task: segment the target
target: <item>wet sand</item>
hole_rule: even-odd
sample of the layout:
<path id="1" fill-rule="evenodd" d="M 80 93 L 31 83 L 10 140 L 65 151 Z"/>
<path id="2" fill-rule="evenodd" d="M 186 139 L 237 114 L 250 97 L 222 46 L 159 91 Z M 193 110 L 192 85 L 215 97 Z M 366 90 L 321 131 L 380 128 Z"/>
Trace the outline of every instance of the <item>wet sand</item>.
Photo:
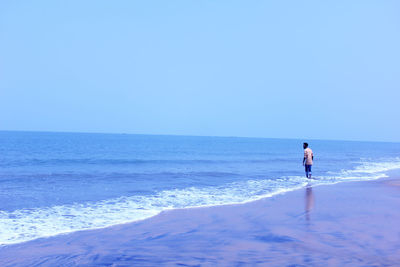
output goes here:
<path id="1" fill-rule="evenodd" d="M 139 222 L 121 225 L 98 230 L 84 231 L 7 246 L 0 248 L 0 266 L 192 266 L 400 266 L 400 179 L 389 178 L 376 181 L 358 182 L 348 182 L 326 186 L 310 187 L 246 204 L 166 211 L 155 217 Z"/>

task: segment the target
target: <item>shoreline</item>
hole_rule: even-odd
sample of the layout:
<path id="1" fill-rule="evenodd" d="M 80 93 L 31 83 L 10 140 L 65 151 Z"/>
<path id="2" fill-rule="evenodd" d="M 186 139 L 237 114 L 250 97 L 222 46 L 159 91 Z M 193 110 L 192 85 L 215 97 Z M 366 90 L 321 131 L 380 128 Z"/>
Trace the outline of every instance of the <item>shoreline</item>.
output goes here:
<path id="1" fill-rule="evenodd" d="M 246 264 L 257 265 L 304 264 L 308 266 L 324 264 L 331 265 L 393 265 L 400 260 L 400 229 L 396 222 L 400 221 L 400 215 L 396 212 L 400 205 L 400 183 L 398 171 L 389 172 L 389 177 L 376 180 L 338 183 L 332 185 L 307 187 L 242 204 L 232 204 L 216 206 L 165 210 L 155 216 L 139 221 L 111 226 L 99 229 L 79 231 L 0 247 L 0 266 L 18 266 L 39 265 L 43 266 L 62 265 L 121 265 L 138 264 L 142 266 L 183 264 L 192 265 L 235 265 Z"/>
<path id="2" fill-rule="evenodd" d="M 176 210 L 196 209 L 209 208 L 224 206 L 230 206 L 245 205 L 249 203 L 260 201 L 260 200 L 272 198 L 276 196 L 283 195 L 290 193 L 294 191 L 301 190 L 305 188 L 310 185 L 303 185 L 291 188 L 282 189 L 265 195 L 262 195 L 254 199 L 247 200 L 242 202 L 230 203 L 218 204 L 214 204 L 199 206 L 191 206 L 180 208 L 169 208 L 162 210 L 158 213 L 149 217 L 134 220 L 101 227 L 86 229 L 74 230 L 53 234 L 47 236 L 43 236 L 28 240 L 12 243 L 4 244 L 0 244 L 0 248 L 5 247 L 17 245 L 38 240 L 56 237 L 80 232 L 85 231 L 93 231 L 105 229 L 122 225 L 138 223 L 144 221 L 149 220 L 165 212 L 170 212 Z M 343 183 L 348 183 L 374 181 L 379 180 L 386 179 L 390 178 L 390 174 L 389 176 L 356 181 L 354 180 L 343 180 L 325 184 L 314 184 L 310 186 L 314 187 L 313 188 L 321 186 L 330 186 Z M 400 169 L 398 170 L 391 170 L 385 173 L 394 173 L 394 176 L 400 177 Z M 308 183 L 317 181 L 320 179 L 311 179 Z"/>

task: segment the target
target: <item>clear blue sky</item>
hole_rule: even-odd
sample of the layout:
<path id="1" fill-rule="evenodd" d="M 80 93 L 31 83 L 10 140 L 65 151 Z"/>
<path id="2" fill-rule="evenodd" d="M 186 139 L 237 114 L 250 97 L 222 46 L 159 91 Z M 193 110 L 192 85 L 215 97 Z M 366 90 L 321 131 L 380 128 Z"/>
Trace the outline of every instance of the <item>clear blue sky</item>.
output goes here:
<path id="1" fill-rule="evenodd" d="M 21 1 L 5 0 L 0 2 L 0 130 L 22 130 L 100 132 L 298 138 L 400 141 L 400 1 L 209 1 L 201 0 L 164 1 L 75 1 Z"/>

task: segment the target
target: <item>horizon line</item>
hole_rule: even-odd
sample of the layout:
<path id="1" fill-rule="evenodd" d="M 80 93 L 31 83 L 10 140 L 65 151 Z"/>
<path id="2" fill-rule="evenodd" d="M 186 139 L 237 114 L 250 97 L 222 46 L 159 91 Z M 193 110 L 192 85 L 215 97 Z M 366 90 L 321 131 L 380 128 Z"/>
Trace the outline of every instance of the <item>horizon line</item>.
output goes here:
<path id="1" fill-rule="evenodd" d="M 159 136 L 196 137 L 203 137 L 226 138 L 235 138 L 258 139 L 286 139 L 293 140 L 316 141 L 332 141 L 355 142 L 365 142 L 388 143 L 400 143 L 400 141 L 394 141 L 360 140 L 338 139 L 327 139 L 313 138 L 277 137 L 269 137 L 247 136 L 240 136 L 210 135 L 203 135 L 181 134 L 158 134 L 152 133 L 154 134 L 145 133 L 111 132 L 91 132 L 81 131 L 83 132 L 77 131 L 78 132 L 72 131 L 62 131 L 40 130 L 0 130 L 0 132 L 22 132 L 45 133 L 58 133 L 81 134 L 106 134 L 113 135 L 111 134 L 118 135 L 144 135 Z"/>

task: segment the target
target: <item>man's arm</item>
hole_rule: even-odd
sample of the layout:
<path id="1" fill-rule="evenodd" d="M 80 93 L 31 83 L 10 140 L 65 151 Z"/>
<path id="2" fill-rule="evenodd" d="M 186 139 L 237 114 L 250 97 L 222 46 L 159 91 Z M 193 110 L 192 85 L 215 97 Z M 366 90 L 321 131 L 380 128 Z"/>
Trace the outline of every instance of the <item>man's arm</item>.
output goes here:
<path id="1" fill-rule="evenodd" d="M 305 165 L 306 157 L 304 155 L 303 160 L 303 167 Z"/>

